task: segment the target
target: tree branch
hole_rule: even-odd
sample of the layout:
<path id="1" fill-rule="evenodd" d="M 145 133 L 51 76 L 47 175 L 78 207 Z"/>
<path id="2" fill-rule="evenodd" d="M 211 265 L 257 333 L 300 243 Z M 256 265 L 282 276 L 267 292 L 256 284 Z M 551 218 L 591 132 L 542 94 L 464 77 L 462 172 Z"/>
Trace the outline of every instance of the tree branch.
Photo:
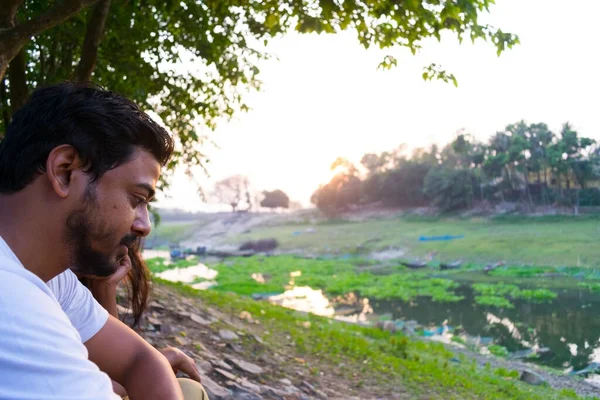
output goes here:
<path id="1" fill-rule="evenodd" d="M 8 76 L 10 84 L 10 96 L 11 110 L 13 115 L 26 101 L 28 96 L 28 91 L 26 79 L 26 53 L 25 48 L 22 48 L 10 63 Z"/>
<path id="2" fill-rule="evenodd" d="M 40 62 L 40 75 L 39 82 L 43 87 L 46 77 L 46 59 L 44 50 L 42 46 L 39 46 Z"/>
<path id="3" fill-rule="evenodd" d="M 21 24 L 15 26 L 9 24 L 0 26 L 0 80 L 4 77 L 9 64 L 31 37 L 39 34 L 44 31 L 57 25 L 66 20 L 84 8 L 94 3 L 99 0 L 65 0 L 46 12 Z M 13 25 L 14 23 L 14 14 L 22 1 L 20 0 L 1 0 L 4 2 L 9 2 L 9 6 L 13 13 Z M 5 5 L 1 4 L 2 12 L 0 16 L 9 14 L 5 10 Z"/>
<path id="4" fill-rule="evenodd" d="M 23 2 L 25 0 L 0 0 L 0 29 L 10 28 L 14 27 L 16 13 L 19 7 Z"/>
<path id="5" fill-rule="evenodd" d="M 45 80 L 49 80 L 53 78 L 55 73 L 56 73 L 56 69 L 58 49 L 58 41 L 56 37 L 53 37 L 52 42 L 49 53 L 48 69 Z"/>
<path id="6" fill-rule="evenodd" d="M 14 28 L 16 19 L 16 14 L 19 7 L 22 4 L 23 0 L 0 0 L 0 33 Z M 10 61 L 11 61 L 18 51 L 10 52 L 7 51 L 8 44 L 0 40 L 0 80 L 2 80 L 3 89 L 6 90 L 5 82 L 3 80 Z M 6 108 L 2 112 L 8 112 Z M 6 92 L 3 93 L 6 97 Z"/>
<path id="7" fill-rule="evenodd" d="M 87 28 L 82 50 L 80 61 L 76 69 L 75 78 L 76 82 L 89 82 L 96 64 L 98 56 L 98 48 L 101 41 L 110 7 L 110 0 L 99 0 L 93 9 L 87 23 Z"/>
<path id="8" fill-rule="evenodd" d="M 64 1 L 45 13 L 16 26 L 9 33 L 20 38 L 24 37 L 28 39 L 29 37 L 34 36 L 63 22 L 84 8 L 98 1 L 99 0 L 64 0 Z"/>
<path id="9" fill-rule="evenodd" d="M 10 122 L 10 117 L 7 92 L 5 78 L 0 81 L 0 108 L 2 111 L 2 115 L 4 127 L 4 131 Z M 4 132 L 0 131 L 0 140 L 4 137 Z"/>

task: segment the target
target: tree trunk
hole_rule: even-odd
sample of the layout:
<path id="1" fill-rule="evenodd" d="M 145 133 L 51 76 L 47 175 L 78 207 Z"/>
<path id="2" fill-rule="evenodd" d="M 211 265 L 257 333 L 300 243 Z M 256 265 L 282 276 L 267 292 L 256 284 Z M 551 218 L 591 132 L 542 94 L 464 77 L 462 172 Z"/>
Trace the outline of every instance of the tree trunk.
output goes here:
<path id="1" fill-rule="evenodd" d="M 479 182 L 480 196 L 482 204 L 483 204 L 485 199 L 484 198 L 483 178 L 481 175 L 479 178 Z"/>
<path id="2" fill-rule="evenodd" d="M 9 69 L 8 74 L 10 86 L 10 94 L 11 112 L 13 114 L 24 105 L 28 97 L 28 90 L 26 78 L 26 52 L 24 48 L 22 48 L 9 64 Z"/>
<path id="3" fill-rule="evenodd" d="M 560 173 L 558 172 L 556 173 L 556 177 L 558 192 L 559 196 L 562 201 L 564 198 L 562 186 L 562 177 Z"/>
<path id="4" fill-rule="evenodd" d="M 45 84 L 46 68 L 46 59 L 44 51 L 42 46 L 39 46 L 38 51 L 39 49 L 40 57 L 40 75 L 39 82 L 38 84 L 43 86 Z"/>
<path id="5" fill-rule="evenodd" d="M 46 12 L 20 24 L 15 25 L 15 16 L 17 11 L 23 0 L 3 0 L 0 9 L 0 79 L 3 79 L 10 63 L 28 41 L 34 36 L 61 23 L 80 11 L 82 9 L 96 2 L 98 0 L 63 0 Z"/>
<path id="6" fill-rule="evenodd" d="M 87 24 L 86 34 L 83 45 L 81 58 L 76 70 L 75 80 L 82 83 L 90 81 L 98 58 L 98 48 L 104 32 L 106 21 L 110 6 L 110 0 L 99 0 L 91 12 Z"/>
<path id="7" fill-rule="evenodd" d="M 73 60 L 73 42 L 65 42 L 61 44 L 61 55 L 59 67 L 62 71 L 69 71 L 66 73 L 70 74 L 72 70 Z"/>
<path id="8" fill-rule="evenodd" d="M 3 137 L 6 128 L 10 122 L 10 115 L 8 101 L 8 96 L 6 88 L 6 83 L 3 78 L 0 82 L 0 107 L 2 110 L 2 115 L 4 127 L 4 131 L 0 131 L 0 141 Z"/>
<path id="9" fill-rule="evenodd" d="M 547 188 L 547 184 L 544 184 L 543 187 L 542 195 L 544 207 L 545 206 L 547 207 L 549 204 L 549 198 Z"/>
<path id="10" fill-rule="evenodd" d="M 530 187 L 528 178 L 528 174 L 527 171 L 524 175 L 525 184 L 526 186 L 525 191 L 526 189 L 526 194 L 528 198 L 530 209 L 530 211 L 533 211 L 533 202 L 530 190 Z"/>
<path id="11" fill-rule="evenodd" d="M 15 27 L 16 15 L 18 9 L 24 0 L 2 0 L 2 4 L 0 6 L 0 31 L 10 31 Z M 4 78 L 9 64 L 19 50 L 10 49 L 14 41 L 14 38 L 8 37 L 4 38 L 5 34 L 0 35 L 0 81 Z M 3 90 L 7 90 L 5 86 Z"/>
<path id="12" fill-rule="evenodd" d="M 45 76 L 45 80 L 51 80 L 56 72 L 57 61 L 58 47 L 58 41 L 55 36 L 53 39 L 48 58 L 48 65 L 47 72 Z"/>

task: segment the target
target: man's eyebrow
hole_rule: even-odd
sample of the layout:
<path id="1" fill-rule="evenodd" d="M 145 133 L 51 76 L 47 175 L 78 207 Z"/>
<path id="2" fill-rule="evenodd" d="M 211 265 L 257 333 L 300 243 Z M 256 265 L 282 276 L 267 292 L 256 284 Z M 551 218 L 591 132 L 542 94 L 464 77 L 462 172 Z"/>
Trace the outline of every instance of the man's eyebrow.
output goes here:
<path id="1" fill-rule="evenodd" d="M 135 185 L 138 187 L 144 189 L 148 191 L 148 195 L 147 198 L 149 200 L 155 197 L 155 192 L 154 188 L 150 185 L 145 183 L 139 183 Z"/>

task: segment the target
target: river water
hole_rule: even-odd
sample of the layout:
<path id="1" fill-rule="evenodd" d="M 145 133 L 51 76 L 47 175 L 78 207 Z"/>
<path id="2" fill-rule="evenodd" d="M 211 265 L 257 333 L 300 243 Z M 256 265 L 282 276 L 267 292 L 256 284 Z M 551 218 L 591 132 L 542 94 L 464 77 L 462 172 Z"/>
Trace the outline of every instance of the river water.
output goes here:
<path id="1" fill-rule="evenodd" d="M 536 304 L 526 300 L 513 300 L 514 309 L 501 309 L 494 307 L 477 305 L 474 301 L 475 294 L 470 286 L 465 285 L 457 289 L 456 293 L 465 296 L 464 300 L 454 303 L 437 303 L 426 297 L 407 302 L 401 301 L 379 301 L 371 302 L 375 315 L 388 314 L 392 319 L 415 320 L 425 327 L 438 327 L 444 324 L 453 327 L 462 326 L 467 335 L 493 338 L 494 343 L 505 347 L 511 352 L 529 349 L 548 348 L 549 352 L 535 362 L 563 370 L 571 368 L 578 370 L 593 362 L 600 362 L 600 294 L 590 292 L 586 290 L 563 290 L 558 292 L 558 297 L 550 303 Z"/>
<path id="2" fill-rule="evenodd" d="M 421 297 L 408 302 L 397 300 L 378 301 L 359 297 L 352 293 L 335 299 L 328 298 L 322 291 L 308 287 L 294 287 L 279 295 L 270 297 L 269 301 L 282 306 L 350 322 L 361 322 L 377 320 L 383 316 L 393 320 L 415 321 L 429 331 L 448 327 L 452 328 L 461 327 L 461 337 L 479 338 L 506 347 L 510 353 L 527 354 L 527 350 L 548 349 L 542 356 L 531 361 L 563 370 L 579 370 L 594 362 L 600 363 L 600 293 L 592 293 L 587 290 L 558 290 L 558 297 L 551 302 L 537 304 L 527 300 L 511 300 L 515 308 L 499 308 L 475 304 L 475 294 L 471 286 L 466 284 L 456 289 L 456 293 L 465 297 L 462 301 L 450 303 L 433 302 L 429 297 Z M 217 271 L 202 264 L 188 268 L 168 270 L 156 275 L 163 279 L 188 283 L 198 289 L 206 289 L 216 284 Z M 200 277 L 203 282 L 193 284 Z"/>

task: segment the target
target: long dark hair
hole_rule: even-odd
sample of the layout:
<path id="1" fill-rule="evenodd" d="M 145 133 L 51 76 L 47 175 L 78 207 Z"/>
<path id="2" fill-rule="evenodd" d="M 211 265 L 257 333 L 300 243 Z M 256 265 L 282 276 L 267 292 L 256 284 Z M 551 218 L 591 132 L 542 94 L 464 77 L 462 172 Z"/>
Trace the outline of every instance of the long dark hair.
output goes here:
<path id="1" fill-rule="evenodd" d="M 130 326 L 133 328 L 138 326 L 142 315 L 147 307 L 150 289 L 150 272 L 138 248 L 130 248 L 128 254 L 131 261 L 132 267 L 125 279 L 127 287 L 128 306 L 132 310 L 133 320 Z M 91 279 L 83 277 L 79 277 L 80 282 L 89 289 L 91 288 Z M 120 318 L 124 322 L 124 315 Z"/>
<path id="2" fill-rule="evenodd" d="M 132 264 L 132 268 L 129 272 L 126 279 L 127 283 L 128 303 L 131 307 L 134 319 L 132 327 L 138 326 L 141 317 L 147 307 L 148 303 L 150 288 L 150 272 L 140 252 L 134 249 L 129 249 L 129 255 Z"/>

